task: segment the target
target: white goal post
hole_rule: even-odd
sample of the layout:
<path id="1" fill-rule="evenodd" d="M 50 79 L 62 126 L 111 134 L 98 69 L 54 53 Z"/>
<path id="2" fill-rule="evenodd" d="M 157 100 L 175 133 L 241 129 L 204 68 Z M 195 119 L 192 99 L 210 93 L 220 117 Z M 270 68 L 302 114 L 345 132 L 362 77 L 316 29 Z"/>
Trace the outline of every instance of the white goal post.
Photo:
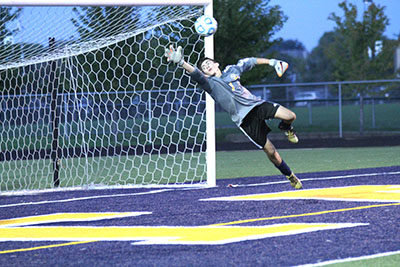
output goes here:
<path id="1" fill-rule="evenodd" d="M 213 58 L 213 37 L 202 37 L 194 32 L 193 21 L 202 14 L 212 15 L 212 0 L 143 0 L 139 1 L 119 0 L 0 0 L 2 12 L 7 15 L 0 22 L 6 30 L 0 33 L 0 193 L 30 190 L 45 190 L 55 188 L 79 188 L 157 186 L 216 186 L 215 112 L 213 99 L 196 85 L 183 69 L 167 62 L 164 57 L 164 48 L 170 44 L 183 45 L 185 58 L 193 65 L 204 56 Z"/>

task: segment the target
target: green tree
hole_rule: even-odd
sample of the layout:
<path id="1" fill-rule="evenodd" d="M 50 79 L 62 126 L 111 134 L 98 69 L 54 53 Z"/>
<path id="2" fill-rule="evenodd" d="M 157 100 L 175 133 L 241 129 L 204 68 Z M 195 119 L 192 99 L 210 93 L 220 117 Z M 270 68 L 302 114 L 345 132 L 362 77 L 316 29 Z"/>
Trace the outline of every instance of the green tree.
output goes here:
<path id="1" fill-rule="evenodd" d="M 18 29 L 10 30 L 6 25 L 17 19 L 20 15 L 23 9 L 19 8 L 5 7 L 0 7 L 0 57 L 5 56 L 3 51 L 7 49 L 7 45 L 4 44 L 4 39 L 9 36 L 11 36 L 17 33 Z"/>
<path id="2" fill-rule="evenodd" d="M 15 44 L 7 44 L 3 41 L 9 36 L 12 36 L 17 33 L 18 29 L 12 30 L 7 27 L 8 24 L 15 20 L 21 15 L 22 9 L 20 8 L 4 7 L 0 7 L 0 64 L 6 63 L 10 57 L 15 57 L 11 54 L 16 51 L 20 47 Z M 5 70 L 0 72 L 0 91 L 4 92 L 5 89 L 12 90 L 9 88 L 15 88 L 16 84 L 15 79 L 10 78 L 6 79 L 6 77 L 12 77 L 16 76 L 15 71 L 11 70 Z M 5 92 L 9 94 L 9 91 Z"/>
<path id="3" fill-rule="evenodd" d="M 388 62 L 387 51 L 393 48 L 386 46 L 386 39 L 383 35 L 386 27 L 389 23 L 388 19 L 384 13 L 384 7 L 376 6 L 375 4 L 371 4 L 368 10 L 364 13 L 362 21 L 357 21 L 357 10 L 355 6 L 344 1 L 338 5 L 344 10 L 344 16 L 340 17 L 333 13 L 329 18 L 336 23 L 334 41 L 329 47 L 329 51 L 328 56 L 333 64 L 335 69 L 334 76 L 336 80 L 356 80 L 377 79 L 387 77 L 390 72 L 389 69 L 393 70 L 393 62 L 392 58 Z M 383 40 L 383 51 L 377 55 L 375 48 L 376 41 Z M 370 49 L 372 56 L 369 56 L 368 49 Z"/>
<path id="4" fill-rule="evenodd" d="M 368 10 L 364 12 L 362 21 L 357 21 L 357 10 L 355 5 L 346 3 L 348 1 L 343 1 L 338 5 L 344 10 L 344 16 L 339 16 L 334 13 L 328 18 L 332 20 L 336 23 L 335 31 L 336 31 L 334 42 L 329 47 L 328 56 L 332 62 L 334 71 L 333 73 L 335 80 L 366 80 L 388 78 L 390 72 L 393 76 L 393 55 L 391 45 L 387 45 L 386 39 L 383 35 L 386 27 L 389 23 L 388 17 L 384 14 L 384 8 L 373 4 L 369 6 Z M 363 133 L 363 98 L 372 92 L 372 86 L 351 86 L 350 91 L 355 95 L 359 95 L 360 99 L 360 133 Z M 383 47 L 382 52 L 376 51 L 376 41 L 383 41 Z"/>
<path id="5" fill-rule="evenodd" d="M 181 24 L 160 26 L 148 31 L 142 31 L 155 23 L 160 23 L 176 16 L 177 13 L 183 13 L 189 7 L 175 7 L 167 6 L 165 7 L 144 8 L 132 7 L 85 7 L 75 8 L 76 19 L 72 20 L 83 42 L 95 42 L 100 39 L 115 38 L 119 35 L 128 33 L 131 37 L 105 47 L 100 47 L 92 52 L 78 56 L 78 60 L 89 77 L 92 86 L 91 90 L 102 91 L 110 89 L 117 90 L 134 90 L 131 86 L 135 83 L 135 90 L 167 87 L 165 80 L 171 79 L 166 66 L 161 64 L 163 59 L 164 47 L 171 43 L 183 46 L 187 52 L 193 49 L 192 42 L 186 38 L 194 38 L 190 28 L 193 22 L 185 21 Z M 178 87 L 180 82 L 173 79 L 172 83 Z M 133 37 L 132 32 L 138 32 Z"/>
<path id="6" fill-rule="evenodd" d="M 122 68 L 121 65 L 127 61 L 131 62 L 135 59 L 129 56 L 130 48 L 127 43 L 132 41 L 124 41 L 105 47 L 101 47 L 92 51 L 94 52 L 87 53 L 77 56 L 78 66 L 67 66 L 73 69 L 75 73 L 82 72 L 77 69 L 79 65 L 88 76 L 78 79 L 77 84 L 88 83 L 85 79 L 89 79 L 90 90 L 98 90 L 96 91 L 115 89 L 125 89 L 129 84 L 128 78 L 124 79 L 122 85 L 119 79 L 125 72 L 132 73 L 135 66 L 133 63 L 131 67 Z M 115 35 L 126 33 L 139 19 L 138 9 L 134 7 L 79 7 L 72 9 L 76 16 L 71 20 L 77 31 L 82 42 L 93 43 L 94 45 L 106 42 L 107 38 L 115 38 Z M 69 86 L 67 82 L 66 90 Z M 77 87 L 82 89 L 82 86 Z M 128 75 L 124 77 L 132 76 Z"/>
<path id="7" fill-rule="evenodd" d="M 82 40 L 88 40 L 108 36 L 112 33 L 122 33 L 130 24 L 131 26 L 133 20 L 137 22 L 139 19 L 138 9 L 134 7 L 82 7 L 78 8 L 74 8 L 73 12 L 77 15 L 77 19 L 71 19 Z"/>
<path id="8" fill-rule="evenodd" d="M 334 42 L 336 33 L 337 32 L 331 32 L 327 32 L 323 34 L 319 41 L 318 46 L 313 49 L 307 59 L 306 67 L 306 71 L 304 74 L 304 82 L 313 82 L 330 81 L 335 80 L 334 75 L 334 66 L 332 60 L 328 57 L 329 53 L 330 45 Z"/>
<path id="9" fill-rule="evenodd" d="M 215 58 L 223 66 L 236 63 L 240 58 L 252 56 L 259 56 L 263 54 L 277 41 L 273 39 L 273 35 L 281 29 L 287 18 L 280 9 L 280 6 L 270 6 L 270 0 L 214 0 L 214 17 L 217 19 L 219 27 L 215 37 Z M 268 68 L 256 68 L 242 77 L 243 82 L 249 84 L 259 83 L 268 73 Z"/>

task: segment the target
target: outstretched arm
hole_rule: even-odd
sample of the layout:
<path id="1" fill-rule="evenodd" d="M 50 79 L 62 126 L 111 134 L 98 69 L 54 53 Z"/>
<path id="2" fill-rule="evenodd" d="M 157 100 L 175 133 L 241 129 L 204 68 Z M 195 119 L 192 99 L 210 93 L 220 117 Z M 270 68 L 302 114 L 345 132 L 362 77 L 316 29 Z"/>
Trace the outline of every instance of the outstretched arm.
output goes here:
<path id="1" fill-rule="evenodd" d="M 257 65 L 266 64 L 270 64 L 270 59 L 264 58 L 256 58 L 256 61 Z"/>
<path id="2" fill-rule="evenodd" d="M 183 58 L 182 51 L 182 47 L 179 46 L 176 50 L 174 48 L 171 44 L 169 47 L 165 49 L 165 56 L 169 62 L 170 61 L 171 61 L 183 67 L 190 75 L 192 79 L 198 83 L 200 87 L 204 89 L 206 92 L 211 93 L 211 88 L 209 83 L 207 79 L 203 74 L 203 73 L 189 63 L 184 60 Z"/>
<path id="3" fill-rule="evenodd" d="M 256 58 L 257 65 L 258 64 L 267 64 L 273 67 L 274 67 L 276 72 L 279 77 L 283 77 L 282 76 L 288 68 L 289 66 L 287 62 L 281 60 L 262 58 Z"/>
<path id="4" fill-rule="evenodd" d="M 173 46 L 171 45 L 170 44 L 169 48 L 165 48 L 165 56 L 169 62 L 170 61 L 171 61 L 183 67 L 187 72 L 192 73 L 195 71 L 195 67 L 185 61 L 183 57 L 182 51 L 182 47 L 180 46 L 175 50 Z"/>
<path id="5" fill-rule="evenodd" d="M 189 73 L 193 73 L 195 71 L 195 67 L 194 67 L 190 64 L 183 60 L 183 62 L 181 66 Z"/>

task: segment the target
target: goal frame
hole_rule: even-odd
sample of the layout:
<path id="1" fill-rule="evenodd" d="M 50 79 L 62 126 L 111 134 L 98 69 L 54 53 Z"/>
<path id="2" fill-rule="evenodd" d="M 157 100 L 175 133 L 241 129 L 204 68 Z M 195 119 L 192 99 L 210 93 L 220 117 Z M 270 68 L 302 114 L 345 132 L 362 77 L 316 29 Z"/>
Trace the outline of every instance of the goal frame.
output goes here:
<path id="1" fill-rule="evenodd" d="M 207 15 L 213 16 L 213 0 L 171 0 L 167 1 L 159 0 L 0 0 L 0 4 L 4 6 L 148 6 L 152 5 L 157 6 L 187 5 L 204 6 L 204 14 Z M 209 94 L 206 94 L 206 158 L 207 174 L 206 183 L 208 187 L 216 187 L 216 153 L 215 130 L 215 103 Z M 205 50 L 204 57 L 214 58 L 214 41 L 213 36 L 205 37 L 204 43 L 205 45 Z"/>

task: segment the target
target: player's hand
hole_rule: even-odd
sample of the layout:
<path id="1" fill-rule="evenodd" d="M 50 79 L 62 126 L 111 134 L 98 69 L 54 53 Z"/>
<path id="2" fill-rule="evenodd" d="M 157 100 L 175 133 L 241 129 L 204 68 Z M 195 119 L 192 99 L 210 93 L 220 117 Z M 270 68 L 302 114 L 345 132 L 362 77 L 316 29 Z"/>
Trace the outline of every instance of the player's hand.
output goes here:
<path id="1" fill-rule="evenodd" d="M 282 77 L 286 70 L 288 69 L 289 65 L 287 62 L 280 60 L 273 59 L 269 59 L 269 65 L 273 66 L 274 67 L 276 72 L 278 76 L 278 77 Z"/>
<path id="2" fill-rule="evenodd" d="M 184 62 L 182 52 L 182 47 L 180 46 L 175 50 L 172 44 L 171 46 L 170 44 L 169 48 L 165 48 L 165 56 L 169 62 L 170 61 L 171 61 L 177 64 L 178 64 L 182 65 Z"/>

